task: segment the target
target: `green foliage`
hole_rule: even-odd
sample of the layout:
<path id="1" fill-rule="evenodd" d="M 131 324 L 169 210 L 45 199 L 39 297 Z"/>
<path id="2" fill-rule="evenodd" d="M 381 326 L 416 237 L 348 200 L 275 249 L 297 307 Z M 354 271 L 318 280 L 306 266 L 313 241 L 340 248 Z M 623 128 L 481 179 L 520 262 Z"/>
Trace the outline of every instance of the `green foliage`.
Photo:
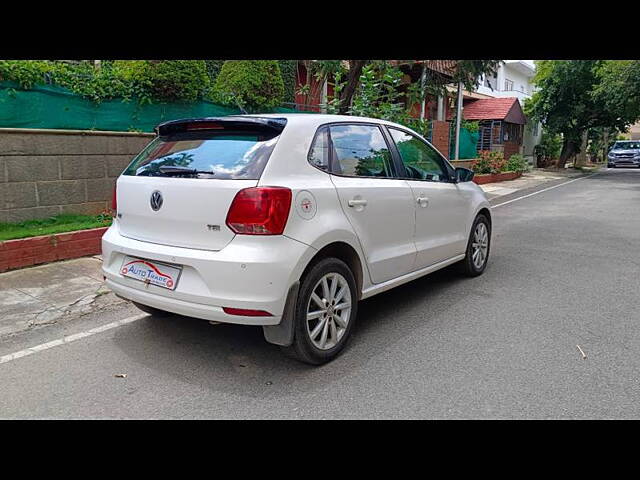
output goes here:
<path id="1" fill-rule="evenodd" d="M 226 61 L 217 77 L 213 91 L 213 99 L 229 106 L 240 106 L 252 112 L 264 111 L 276 107 L 282 103 L 284 94 L 284 85 L 278 61 L 263 60 L 259 61 L 242 60 L 240 61 Z"/>
<path id="2" fill-rule="evenodd" d="M 467 130 L 471 133 L 475 133 L 479 131 L 480 127 L 480 122 L 478 121 L 474 121 L 462 120 L 461 123 L 461 128 L 463 128 Z"/>
<path id="3" fill-rule="evenodd" d="M 472 164 L 472 170 L 478 174 L 494 174 L 506 171 L 507 163 L 504 158 L 503 152 L 499 151 L 479 151 L 479 157 Z"/>
<path id="4" fill-rule="evenodd" d="M 17 223 L 0 223 L 0 241 L 44 235 L 80 230 L 84 229 L 110 226 L 112 219 L 110 213 L 106 212 L 98 215 L 79 215 L 65 214 L 56 216 L 41 220 L 33 220 Z"/>
<path id="5" fill-rule="evenodd" d="M 559 157 L 562 146 L 562 138 L 559 134 L 555 134 L 545 130 L 542 132 L 540 143 L 534 147 L 534 154 L 539 157 L 542 157 L 546 159 L 556 159 Z"/>
<path id="6" fill-rule="evenodd" d="M 204 60 L 210 81 L 210 83 L 213 85 L 225 61 L 226 60 Z"/>
<path id="7" fill-rule="evenodd" d="M 35 86 L 50 83 L 66 88 L 75 93 L 98 103 L 104 100 L 115 98 L 126 100 L 136 99 L 141 103 L 150 103 L 156 101 L 183 101 L 192 102 L 203 98 L 209 88 L 210 83 L 204 61 L 183 60 L 157 61 L 142 60 L 105 62 L 99 70 L 87 61 L 76 64 L 54 61 L 22 60 L 0 60 L 0 80 L 17 82 L 22 89 L 29 89 Z"/>
<path id="8" fill-rule="evenodd" d="M 6 60 L 0 60 L 0 81 L 11 81 L 19 84 L 21 88 L 26 89 L 32 88 L 34 85 L 44 83 L 44 76 L 50 68 L 49 62 L 33 60 L 34 61 Z"/>
<path id="9" fill-rule="evenodd" d="M 132 94 L 144 101 L 175 101 L 194 102 L 204 97 L 210 86 L 210 81 L 205 62 L 197 60 L 165 60 L 161 61 L 145 60 L 136 60 L 134 61 L 116 61 L 113 65 L 114 75 L 130 86 Z"/>
<path id="10" fill-rule="evenodd" d="M 283 81 L 284 89 L 283 101 L 292 103 L 295 102 L 295 92 L 296 80 L 297 60 L 278 60 L 279 65 Z"/>
<path id="11" fill-rule="evenodd" d="M 365 66 L 360 77 L 360 86 L 353 99 L 353 103 L 349 112 L 352 115 L 384 119 L 396 122 L 403 122 L 407 116 L 406 108 L 402 100 L 402 95 L 399 90 L 403 75 L 399 68 L 391 66 L 388 62 L 375 62 Z"/>
<path id="12" fill-rule="evenodd" d="M 478 85 L 478 80 L 482 74 L 495 75 L 498 67 L 500 66 L 501 60 L 458 60 L 456 64 L 453 80 L 454 83 L 463 82 L 464 88 L 470 91 L 474 91 Z"/>
<path id="13" fill-rule="evenodd" d="M 608 111 L 614 112 L 625 125 L 615 124 L 619 131 L 624 131 L 626 126 L 633 124 L 640 118 L 640 61 L 636 60 L 621 61 L 617 60 L 602 61 L 595 73 L 599 82 L 593 92 L 594 99 L 605 106 Z"/>
<path id="14" fill-rule="evenodd" d="M 529 167 L 528 163 L 525 159 L 523 155 L 519 154 L 514 154 L 510 156 L 510 157 L 505 166 L 505 171 L 524 172 L 528 171 Z"/>

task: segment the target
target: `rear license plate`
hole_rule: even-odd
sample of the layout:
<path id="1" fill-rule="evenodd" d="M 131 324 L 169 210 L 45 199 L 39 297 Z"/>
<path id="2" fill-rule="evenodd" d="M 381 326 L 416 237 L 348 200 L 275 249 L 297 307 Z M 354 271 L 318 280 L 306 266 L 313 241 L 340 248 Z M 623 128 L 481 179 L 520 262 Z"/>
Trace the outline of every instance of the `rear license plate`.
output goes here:
<path id="1" fill-rule="evenodd" d="M 135 279 L 145 283 L 154 285 L 171 290 L 175 290 L 182 270 L 182 266 L 172 265 L 154 261 L 132 257 L 125 256 L 120 272 L 123 276 Z"/>

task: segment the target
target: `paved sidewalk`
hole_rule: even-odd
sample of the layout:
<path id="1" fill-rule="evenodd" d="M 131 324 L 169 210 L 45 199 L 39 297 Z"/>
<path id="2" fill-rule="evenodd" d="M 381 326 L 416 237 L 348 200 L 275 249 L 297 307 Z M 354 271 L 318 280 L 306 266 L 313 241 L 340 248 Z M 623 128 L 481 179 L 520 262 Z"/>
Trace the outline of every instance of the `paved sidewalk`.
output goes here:
<path id="1" fill-rule="evenodd" d="M 488 183 L 480 186 L 485 192 L 490 200 L 494 198 L 512 194 L 520 190 L 536 187 L 544 183 L 557 180 L 568 179 L 584 175 L 586 174 L 579 171 L 555 172 L 551 172 L 540 169 L 535 169 L 532 171 L 524 174 L 518 179 L 508 181 L 493 183 Z"/>
<path id="2" fill-rule="evenodd" d="M 0 337 L 45 325 L 66 321 L 91 312 L 125 302 L 104 287 L 101 270 L 101 260 L 99 256 L 50 263 L 45 265 L 7 272 L 0 274 Z"/>

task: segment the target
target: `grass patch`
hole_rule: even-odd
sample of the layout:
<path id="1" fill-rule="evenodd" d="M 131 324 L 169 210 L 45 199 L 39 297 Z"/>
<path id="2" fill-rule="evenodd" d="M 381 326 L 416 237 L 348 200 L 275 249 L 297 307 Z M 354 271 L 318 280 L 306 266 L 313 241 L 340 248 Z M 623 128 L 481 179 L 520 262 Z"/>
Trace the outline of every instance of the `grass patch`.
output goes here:
<path id="1" fill-rule="evenodd" d="M 91 215 L 81 215 L 63 214 L 40 220 L 31 220 L 19 223 L 0 223 L 0 241 L 32 237 L 36 236 L 53 234 L 107 226 L 111 225 L 112 219 L 109 214 Z"/>

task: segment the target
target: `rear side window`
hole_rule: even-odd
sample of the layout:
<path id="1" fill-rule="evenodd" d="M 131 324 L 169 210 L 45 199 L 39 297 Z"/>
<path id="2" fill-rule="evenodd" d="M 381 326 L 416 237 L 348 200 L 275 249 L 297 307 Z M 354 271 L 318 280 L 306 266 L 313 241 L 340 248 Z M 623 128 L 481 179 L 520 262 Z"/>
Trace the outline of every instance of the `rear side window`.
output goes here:
<path id="1" fill-rule="evenodd" d="M 273 150 L 279 136 L 267 135 L 261 132 L 242 131 L 232 132 L 225 130 L 225 132 L 185 132 L 156 138 L 135 158 L 125 171 L 123 175 L 225 179 L 259 179 Z"/>
<path id="2" fill-rule="evenodd" d="M 440 156 L 436 150 L 418 138 L 406 132 L 390 127 L 389 131 L 397 147 L 408 178 L 413 179 L 435 181 L 447 181 L 449 176 Z"/>

